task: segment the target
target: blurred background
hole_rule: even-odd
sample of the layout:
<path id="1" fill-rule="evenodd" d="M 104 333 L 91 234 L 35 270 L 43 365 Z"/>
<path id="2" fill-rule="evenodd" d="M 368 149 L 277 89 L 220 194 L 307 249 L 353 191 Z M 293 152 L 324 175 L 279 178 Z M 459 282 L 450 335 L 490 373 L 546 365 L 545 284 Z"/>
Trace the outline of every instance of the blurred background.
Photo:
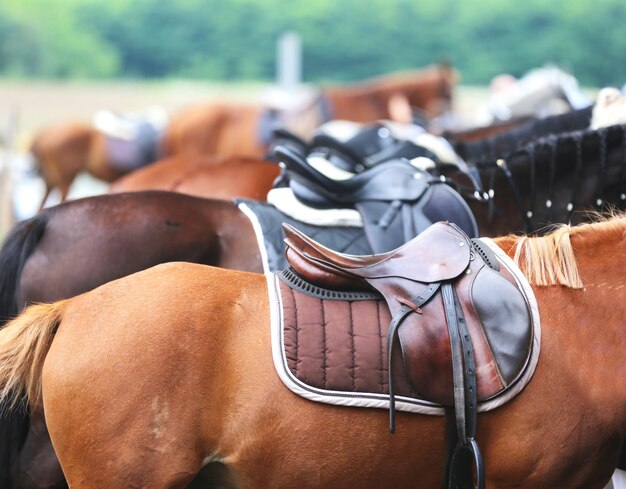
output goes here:
<path id="1" fill-rule="evenodd" d="M 1 0 L 0 5 L 0 128 L 5 149 L 17 155 L 26 153 L 34 132 L 46 125 L 69 119 L 89 120 L 98 109 L 133 111 L 157 104 L 172 113 L 193 102 L 225 98 L 255 100 L 278 78 L 278 42 L 289 31 L 297 36 L 298 65 L 292 75 L 299 82 L 315 84 L 349 82 L 400 70 L 407 70 L 442 61 L 450 64 L 460 73 L 460 84 L 455 95 L 455 109 L 468 114 L 486 100 L 490 81 L 503 72 L 518 77 L 532 69 L 552 63 L 574 75 L 589 94 L 606 85 L 622 86 L 626 80 L 626 4 L 623 0 L 575 1 L 443 0 L 419 3 L 413 0 L 221 0 Z M 94 193 L 106 189 L 93 182 L 84 193 Z M 22 205 L 28 207 L 18 217 L 32 213 L 29 196 Z"/>

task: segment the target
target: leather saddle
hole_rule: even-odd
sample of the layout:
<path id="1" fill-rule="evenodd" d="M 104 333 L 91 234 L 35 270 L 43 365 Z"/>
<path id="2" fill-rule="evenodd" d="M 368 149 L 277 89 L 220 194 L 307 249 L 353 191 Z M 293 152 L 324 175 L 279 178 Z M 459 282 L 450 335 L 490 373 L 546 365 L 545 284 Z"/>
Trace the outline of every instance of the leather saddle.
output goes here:
<path id="1" fill-rule="evenodd" d="M 475 439 L 478 404 L 500 394 L 518 381 L 524 372 L 531 354 L 533 337 L 531 313 L 525 295 L 513 278 L 500 268 L 493 252 L 479 240 L 472 240 L 454 224 L 442 222 L 435 224 L 400 248 L 383 254 L 363 256 L 346 255 L 329 250 L 288 225 L 284 226 L 287 259 L 294 273 L 306 283 L 330 291 L 375 291 L 384 297 L 392 317 L 387 336 L 390 425 L 392 433 L 395 428 L 395 402 L 392 372 L 392 354 L 401 355 L 404 375 L 414 390 L 427 400 L 444 406 L 447 410 L 449 446 L 447 476 L 447 488 L 457 487 L 461 479 L 471 482 L 473 464 L 478 487 L 484 487 L 484 473 L 480 451 Z M 334 294 L 327 294 L 331 301 Z"/>
<path id="2" fill-rule="evenodd" d="M 414 167 L 405 158 L 394 159 L 377 165 L 348 179 L 338 180 L 329 177 L 311 165 L 305 157 L 285 147 L 276 147 L 275 153 L 283 168 L 283 176 L 299 201 L 313 208 L 354 208 L 361 214 L 368 239 L 375 253 L 385 252 L 396 248 L 414 237 L 433 223 L 442 220 L 448 220 L 457 224 L 470 236 L 477 236 L 477 225 L 469 208 L 457 192 L 437 178 L 425 171 Z"/>

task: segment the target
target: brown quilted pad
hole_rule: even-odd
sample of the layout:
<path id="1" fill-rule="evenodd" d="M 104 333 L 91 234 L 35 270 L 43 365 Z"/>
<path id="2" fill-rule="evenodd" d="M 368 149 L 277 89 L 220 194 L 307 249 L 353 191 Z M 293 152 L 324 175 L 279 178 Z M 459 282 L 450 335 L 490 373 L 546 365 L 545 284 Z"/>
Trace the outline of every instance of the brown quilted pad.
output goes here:
<path id="1" fill-rule="evenodd" d="M 319 299 L 290 288 L 286 283 L 278 281 L 283 306 L 284 346 L 288 368 L 294 376 L 306 384 L 325 390 L 359 393 L 369 393 L 388 394 L 387 350 L 386 346 L 388 330 L 391 318 L 385 300 L 340 301 Z M 394 375 L 398 395 L 418 398 L 418 393 L 412 391 L 403 375 Z M 402 372 L 401 355 L 395 357 L 399 364 L 394 366 L 393 372 Z"/>

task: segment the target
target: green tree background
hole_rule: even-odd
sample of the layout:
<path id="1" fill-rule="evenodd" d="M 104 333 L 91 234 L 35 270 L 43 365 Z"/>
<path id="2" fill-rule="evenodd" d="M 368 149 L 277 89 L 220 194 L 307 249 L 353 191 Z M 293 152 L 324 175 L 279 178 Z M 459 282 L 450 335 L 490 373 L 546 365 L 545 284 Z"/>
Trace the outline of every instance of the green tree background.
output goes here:
<path id="1" fill-rule="evenodd" d="M 391 71 L 414 68 L 447 59 L 462 73 L 464 84 L 485 84 L 496 74 L 506 72 L 518 75 L 550 61 L 570 70 L 584 85 L 600 86 L 626 83 L 626 2 L 622 0 L 600 0 L 593 2 L 578 0 L 526 0 L 522 2 L 507 0 L 439 0 L 428 2 L 404 0 L 141 0 L 3 0 L 0 4 L 0 75 L 7 77 L 73 79 L 113 78 L 142 79 L 173 77 L 212 80 L 272 80 L 275 69 L 275 42 L 285 30 L 295 30 L 303 39 L 304 81 L 313 82 L 355 80 Z"/>

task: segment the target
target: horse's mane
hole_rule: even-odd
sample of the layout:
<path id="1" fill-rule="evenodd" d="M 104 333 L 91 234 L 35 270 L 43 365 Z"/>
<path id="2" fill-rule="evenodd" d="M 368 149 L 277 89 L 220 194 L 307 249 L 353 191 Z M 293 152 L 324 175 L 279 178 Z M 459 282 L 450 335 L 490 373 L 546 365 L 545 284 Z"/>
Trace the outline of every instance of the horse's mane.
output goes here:
<path id="1" fill-rule="evenodd" d="M 479 163 L 504 157 L 539 139 L 558 134 L 583 130 L 589 127 L 592 113 L 592 107 L 576 110 L 560 115 L 552 116 L 523 124 L 522 126 L 507 132 L 474 142 L 458 143 L 454 146 L 456 150 L 467 162 Z"/>
<path id="2" fill-rule="evenodd" d="M 598 210 L 607 209 L 611 205 L 618 205 L 623 208 L 626 203 L 626 124 L 593 130 L 589 128 L 541 137 L 510 153 L 501 153 L 495 159 L 476 162 L 475 166 L 484 177 L 483 184 L 493 187 L 495 178 L 504 176 L 519 195 L 517 202 L 527 232 L 536 232 L 538 227 L 551 222 L 565 222 L 578 220 L 574 213 L 581 209 L 594 208 Z M 586 195 L 585 200 L 580 200 L 581 190 L 587 184 L 594 185 L 593 196 Z M 549 201 L 554 203 L 560 198 L 559 206 L 543 206 Z M 528 194 L 520 194 L 519 186 L 526 186 Z M 569 201 L 562 201 L 570 191 Z M 511 170 L 507 177 L 507 168 Z M 586 192 L 591 192 L 588 185 Z"/>
<path id="3" fill-rule="evenodd" d="M 626 213 L 614 211 L 604 215 L 594 213 L 594 222 L 573 226 L 566 224 L 557 225 L 551 233 L 538 237 L 525 236 L 517 238 L 515 249 L 514 261 L 523 271 L 530 283 L 538 286 L 561 285 L 572 288 L 580 289 L 584 286 L 580 277 L 571 241 L 571 236 L 602 232 L 621 232 L 626 233 Z"/>

